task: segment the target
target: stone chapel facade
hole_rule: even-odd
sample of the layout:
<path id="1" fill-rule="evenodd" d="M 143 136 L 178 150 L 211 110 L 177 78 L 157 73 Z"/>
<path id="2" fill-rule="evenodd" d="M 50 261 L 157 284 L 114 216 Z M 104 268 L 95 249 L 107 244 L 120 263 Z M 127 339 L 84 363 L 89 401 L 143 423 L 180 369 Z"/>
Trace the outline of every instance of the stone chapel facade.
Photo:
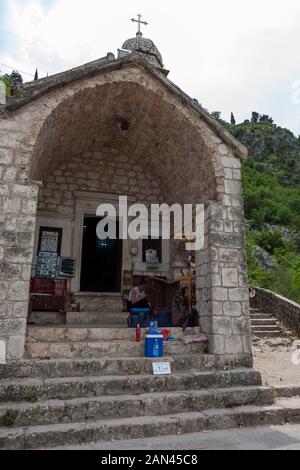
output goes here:
<path id="1" fill-rule="evenodd" d="M 0 340 L 5 343 L 7 361 L 23 359 L 28 315 L 30 278 L 35 272 L 42 228 L 58 230 L 60 241 L 60 255 L 76 259 L 76 272 L 70 283 L 71 292 L 86 306 L 94 304 L 102 308 L 113 299 L 121 300 L 127 276 L 147 274 L 142 241 L 123 240 L 115 252 L 112 266 L 100 286 L 93 286 L 93 273 L 89 271 L 88 260 L 92 253 L 84 254 L 83 244 L 86 233 L 92 225 L 99 203 L 111 203 L 117 207 L 118 195 L 127 195 L 130 202 L 181 204 L 205 204 L 205 247 L 196 254 L 196 290 L 201 329 L 209 337 L 209 352 L 239 365 L 252 366 L 251 333 L 244 233 L 244 216 L 240 167 L 247 155 L 247 149 L 238 142 L 195 101 L 185 94 L 168 79 L 161 55 L 152 41 L 139 34 L 125 42 L 117 58 L 109 52 L 106 57 L 66 72 L 23 85 L 5 105 L 0 106 Z M 157 274 L 172 280 L 174 274 L 172 241 L 162 241 Z"/>

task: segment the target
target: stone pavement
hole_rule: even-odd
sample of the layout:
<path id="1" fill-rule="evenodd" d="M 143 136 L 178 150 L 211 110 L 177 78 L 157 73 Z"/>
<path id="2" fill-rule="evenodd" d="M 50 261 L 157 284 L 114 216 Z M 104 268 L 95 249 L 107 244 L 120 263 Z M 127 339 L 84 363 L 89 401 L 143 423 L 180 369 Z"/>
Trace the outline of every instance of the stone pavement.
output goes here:
<path id="1" fill-rule="evenodd" d="M 69 450 L 140 450 L 232 450 L 300 450 L 300 425 L 294 425 L 286 424 L 279 426 L 261 427 L 204 432 L 189 434 L 178 436 L 168 436 L 153 438 L 148 438 L 115 442 L 93 444 L 85 446 L 76 446 L 63 448 Z"/>

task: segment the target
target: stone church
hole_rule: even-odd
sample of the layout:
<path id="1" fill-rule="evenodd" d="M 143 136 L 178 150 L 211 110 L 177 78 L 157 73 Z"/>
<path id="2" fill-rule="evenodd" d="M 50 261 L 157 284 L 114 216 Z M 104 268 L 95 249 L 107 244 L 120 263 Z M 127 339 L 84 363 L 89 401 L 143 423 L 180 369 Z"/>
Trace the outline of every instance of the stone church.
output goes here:
<path id="1" fill-rule="evenodd" d="M 109 310 L 118 314 L 123 311 L 123 302 L 130 276 L 151 276 L 145 257 L 146 250 L 154 246 L 158 255 L 158 266 L 154 274 L 170 280 L 175 277 L 174 240 L 118 240 L 99 245 L 95 233 L 97 221 L 96 210 L 100 203 L 109 203 L 117 207 L 119 195 L 127 195 L 129 203 L 205 204 L 205 246 L 196 255 L 196 295 L 201 331 L 208 336 L 210 355 L 223 363 L 252 367 L 251 333 L 244 234 L 244 218 L 240 167 L 247 155 L 247 149 L 237 141 L 194 100 L 188 96 L 168 78 L 169 72 L 165 69 L 162 56 L 152 40 L 145 38 L 139 30 L 136 37 L 126 40 L 116 56 L 111 53 L 100 59 L 65 72 L 24 84 L 0 109 L 0 339 L 7 362 L 24 358 L 28 321 L 35 314 L 30 312 L 30 281 L 41 267 L 38 254 L 50 247 L 55 254 L 73 265 L 73 273 L 67 280 L 74 303 L 81 308 L 71 313 L 84 324 L 83 316 L 89 314 L 89 321 L 101 326 L 101 314 Z M 123 221 L 117 213 L 117 224 Z M 57 323 L 63 323 L 62 318 L 56 318 Z"/>

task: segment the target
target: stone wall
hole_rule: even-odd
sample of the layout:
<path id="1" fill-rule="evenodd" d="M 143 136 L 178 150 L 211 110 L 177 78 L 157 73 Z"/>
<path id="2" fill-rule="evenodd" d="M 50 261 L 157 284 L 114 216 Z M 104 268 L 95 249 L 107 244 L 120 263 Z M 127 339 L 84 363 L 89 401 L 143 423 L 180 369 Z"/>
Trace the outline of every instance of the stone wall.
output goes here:
<path id="1" fill-rule="evenodd" d="M 197 255 L 197 296 L 200 315 L 201 330 L 208 335 L 211 353 L 227 356 L 229 361 L 233 360 L 235 355 L 240 356 L 240 364 L 252 366 L 251 326 L 249 314 L 249 295 L 245 249 L 244 220 L 241 181 L 240 162 L 231 156 L 227 148 L 223 145 L 221 150 L 223 154 L 222 161 L 224 168 L 224 184 L 225 192 L 223 196 L 223 204 L 213 203 L 208 204 L 206 208 L 205 235 L 205 243 L 204 250 Z"/>
<path id="2" fill-rule="evenodd" d="M 36 184 L 15 183 L 10 181 L 10 170 L 6 170 L 3 180 L 0 185 L 0 339 L 5 341 L 8 360 L 19 359 L 23 357 L 25 335 L 27 322 L 29 286 L 31 273 L 32 251 L 34 242 L 35 222 L 38 188 Z"/>
<path id="3" fill-rule="evenodd" d="M 258 308 L 262 311 L 266 313 L 270 313 L 274 315 L 288 328 L 293 331 L 296 335 L 300 337 L 300 305 L 268 290 L 252 286 L 255 292 L 255 297 L 251 298 L 251 308 Z"/>
<path id="4" fill-rule="evenodd" d="M 99 151 L 87 151 L 81 155 L 75 156 L 61 164 L 51 173 L 47 177 L 41 189 L 38 201 L 38 210 L 43 211 L 52 211 L 64 214 L 73 214 L 75 209 L 75 191 L 85 191 L 124 195 L 134 197 L 136 202 L 150 203 L 163 201 L 159 184 L 152 178 L 147 173 L 140 164 L 131 159 L 114 148 L 109 148 Z"/>

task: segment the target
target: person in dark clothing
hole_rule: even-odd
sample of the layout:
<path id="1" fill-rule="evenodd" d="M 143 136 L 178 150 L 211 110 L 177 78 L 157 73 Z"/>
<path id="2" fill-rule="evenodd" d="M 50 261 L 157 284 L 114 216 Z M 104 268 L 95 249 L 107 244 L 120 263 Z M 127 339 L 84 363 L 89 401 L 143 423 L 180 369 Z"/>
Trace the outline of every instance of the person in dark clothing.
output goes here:
<path id="1" fill-rule="evenodd" d="M 128 304 L 129 310 L 132 308 L 150 308 L 150 305 L 145 292 L 145 288 L 146 282 L 145 278 L 141 278 L 138 285 L 132 288 L 129 294 L 128 300 Z"/>

